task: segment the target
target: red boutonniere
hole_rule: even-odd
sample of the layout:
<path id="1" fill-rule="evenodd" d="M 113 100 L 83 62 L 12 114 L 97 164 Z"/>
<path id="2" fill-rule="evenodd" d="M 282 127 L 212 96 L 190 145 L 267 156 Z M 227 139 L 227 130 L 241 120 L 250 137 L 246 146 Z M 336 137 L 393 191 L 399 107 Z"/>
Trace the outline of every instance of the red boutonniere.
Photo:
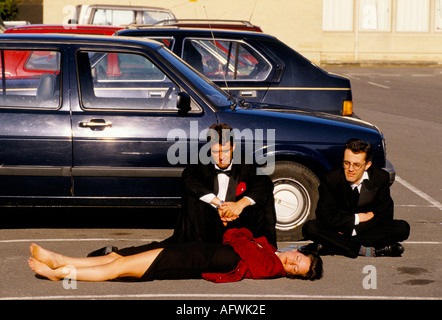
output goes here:
<path id="1" fill-rule="evenodd" d="M 236 196 L 238 196 L 243 193 L 246 189 L 246 184 L 244 182 L 240 182 L 237 187 L 236 194 Z"/>

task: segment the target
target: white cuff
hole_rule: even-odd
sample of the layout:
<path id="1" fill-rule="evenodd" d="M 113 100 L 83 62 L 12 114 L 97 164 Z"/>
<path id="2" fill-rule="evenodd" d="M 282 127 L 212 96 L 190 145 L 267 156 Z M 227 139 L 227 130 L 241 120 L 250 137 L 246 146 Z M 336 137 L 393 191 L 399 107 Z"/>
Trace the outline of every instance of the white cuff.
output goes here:
<path id="1" fill-rule="evenodd" d="M 250 204 L 253 205 L 257 203 L 251 198 L 247 196 L 243 197 L 248 199 L 250 199 L 248 200 L 252 203 Z"/>
<path id="2" fill-rule="evenodd" d="M 355 226 L 359 224 L 360 221 L 359 218 L 358 214 L 353 215 L 355 216 L 355 222 L 354 224 Z M 356 236 L 357 234 L 355 229 L 353 229 L 352 234 L 352 236 Z"/>
<path id="3" fill-rule="evenodd" d="M 210 202 L 216 197 L 216 195 L 212 193 L 210 194 L 205 195 L 201 197 L 200 196 L 200 200 L 209 204 L 213 206 L 213 207 L 217 207 Z"/>

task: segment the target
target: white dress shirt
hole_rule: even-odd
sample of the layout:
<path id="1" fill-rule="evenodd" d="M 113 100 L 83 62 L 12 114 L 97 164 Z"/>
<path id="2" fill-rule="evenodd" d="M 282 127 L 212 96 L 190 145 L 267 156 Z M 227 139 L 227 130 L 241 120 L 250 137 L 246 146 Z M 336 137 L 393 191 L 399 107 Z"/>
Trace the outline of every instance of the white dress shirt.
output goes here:
<path id="1" fill-rule="evenodd" d="M 365 180 L 369 180 L 369 177 L 367 171 L 364 171 L 363 175 L 358 184 L 352 183 L 351 186 L 352 190 L 356 189 L 354 188 L 358 188 L 359 193 L 361 192 L 362 182 Z M 360 221 L 359 218 L 358 214 L 355 214 L 355 221 L 354 226 L 358 225 Z M 353 229 L 352 236 L 356 236 L 356 234 L 357 234 L 355 229 Z"/>
<path id="2" fill-rule="evenodd" d="M 221 200 L 225 202 L 229 183 L 230 177 L 225 174 L 221 173 L 217 175 L 218 183 L 218 194 L 216 195 L 213 193 L 208 194 L 201 197 L 200 200 L 210 204 L 214 207 L 216 207 L 215 205 L 211 204 L 212 200 L 216 197 Z M 226 169 L 222 169 L 225 171 L 230 171 L 232 167 L 232 162 Z M 249 197 L 245 197 L 250 200 L 252 205 L 254 205 L 255 201 Z M 219 170 L 222 170 L 216 165 L 215 163 L 215 168 Z"/>

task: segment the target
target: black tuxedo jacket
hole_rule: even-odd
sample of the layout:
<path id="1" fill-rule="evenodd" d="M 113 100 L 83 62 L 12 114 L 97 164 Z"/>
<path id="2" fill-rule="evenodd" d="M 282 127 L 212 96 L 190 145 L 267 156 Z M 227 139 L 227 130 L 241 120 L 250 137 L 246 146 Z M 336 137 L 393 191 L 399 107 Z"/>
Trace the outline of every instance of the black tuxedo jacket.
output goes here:
<path id="1" fill-rule="evenodd" d="M 269 177 L 264 175 L 256 175 L 256 166 L 245 164 L 232 164 L 231 173 L 226 197 L 226 201 L 239 201 L 242 197 L 247 196 L 254 200 L 258 206 L 262 205 L 267 201 L 269 196 L 273 196 L 273 185 Z M 216 195 L 218 192 L 218 183 L 217 176 L 215 172 L 215 166 L 212 164 L 204 165 L 200 164 L 190 166 L 185 169 L 183 173 L 183 182 L 186 189 L 190 194 L 198 199 L 207 194 L 213 193 Z"/>
<path id="2" fill-rule="evenodd" d="M 273 193 L 273 183 L 268 176 L 256 174 L 256 166 L 245 164 L 233 164 L 226 197 L 226 201 L 236 202 L 246 195 L 255 201 L 254 205 L 246 207 L 239 218 L 223 226 L 217 211 L 211 205 L 199 200 L 202 196 L 212 193 L 216 195 L 218 191 L 218 181 L 214 165 L 197 164 L 187 167 L 183 172 L 182 176 L 184 189 L 182 199 L 182 207 L 173 236 L 171 240 L 175 242 L 201 241 L 206 242 L 222 242 L 223 235 L 226 230 L 232 228 L 247 228 L 252 232 L 255 238 L 265 236 L 270 244 L 276 247 L 276 216 Z"/>
<path id="3" fill-rule="evenodd" d="M 357 206 L 352 203 L 352 190 L 349 182 L 346 180 L 343 168 L 336 169 L 327 173 L 322 180 L 319 190 L 319 198 L 316 213 L 316 217 L 319 222 L 324 225 L 332 228 L 347 235 L 351 235 L 354 228 L 358 234 L 373 228 L 383 223 L 384 221 L 393 220 L 394 204 L 390 194 L 389 174 L 385 171 L 372 166 L 368 170 L 369 181 L 365 180 L 362 185 Z M 371 220 L 354 225 L 354 214 L 373 211 L 374 216 Z"/>

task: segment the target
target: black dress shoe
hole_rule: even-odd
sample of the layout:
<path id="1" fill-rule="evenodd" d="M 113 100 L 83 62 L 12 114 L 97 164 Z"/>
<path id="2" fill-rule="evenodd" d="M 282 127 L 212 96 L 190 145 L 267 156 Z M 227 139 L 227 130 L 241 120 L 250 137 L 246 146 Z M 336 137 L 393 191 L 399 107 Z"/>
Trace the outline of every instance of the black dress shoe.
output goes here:
<path id="1" fill-rule="evenodd" d="M 384 247 L 375 250 L 375 252 L 377 257 L 382 256 L 398 257 L 401 256 L 404 251 L 404 247 L 401 244 L 397 243 L 393 243 L 395 244 L 388 245 Z"/>
<path id="2" fill-rule="evenodd" d="M 87 256 L 88 257 L 93 257 L 102 256 L 106 255 L 110 253 L 118 250 L 118 248 L 111 245 L 107 245 L 109 246 L 104 247 L 89 253 Z"/>
<path id="3" fill-rule="evenodd" d="M 320 243 L 311 243 L 307 245 L 304 248 L 310 251 L 315 252 L 320 255 L 334 255 L 334 253 L 330 250 L 325 247 Z"/>
<path id="4" fill-rule="evenodd" d="M 312 242 L 314 243 L 310 243 L 305 246 L 304 247 L 303 249 L 313 252 L 318 253 L 320 249 L 321 247 L 322 249 L 322 245 L 318 243 L 316 243 Z"/>

